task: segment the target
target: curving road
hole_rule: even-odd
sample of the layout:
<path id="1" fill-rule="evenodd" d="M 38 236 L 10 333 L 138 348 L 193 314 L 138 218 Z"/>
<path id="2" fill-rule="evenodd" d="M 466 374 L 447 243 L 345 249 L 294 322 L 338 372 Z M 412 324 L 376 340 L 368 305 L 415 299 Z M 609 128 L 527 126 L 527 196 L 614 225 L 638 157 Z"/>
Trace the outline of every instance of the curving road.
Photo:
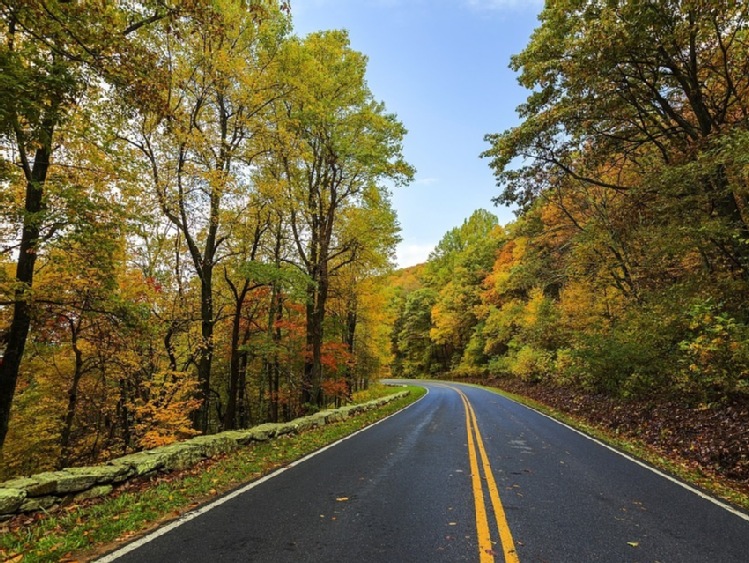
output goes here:
<path id="1" fill-rule="evenodd" d="M 692 562 L 721 563 L 749 561 L 749 517 L 714 501 L 542 415 L 485 390 L 449 383 L 417 382 L 430 390 L 426 397 L 404 411 L 344 441 L 208 507 L 99 561 L 140 562 L 401 562 L 514 561 L 531 562 Z"/>

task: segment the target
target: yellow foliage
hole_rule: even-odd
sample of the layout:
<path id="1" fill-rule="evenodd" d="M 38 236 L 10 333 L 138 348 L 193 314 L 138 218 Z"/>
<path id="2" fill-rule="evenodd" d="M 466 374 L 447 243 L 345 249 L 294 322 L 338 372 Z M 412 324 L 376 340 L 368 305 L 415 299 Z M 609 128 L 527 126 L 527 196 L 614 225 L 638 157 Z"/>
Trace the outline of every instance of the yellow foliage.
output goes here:
<path id="1" fill-rule="evenodd" d="M 194 398 L 197 387 L 197 382 L 187 374 L 178 372 L 170 372 L 159 375 L 149 386 L 149 400 L 137 400 L 133 406 L 136 418 L 135 430 L 139 446 L 146 449 L 169 444 L 179 440 L 188 438 L 199 434 L 192 427 L 189 415 L 200 407 L 200 401 Z"/>
<path id="2" fill-rule="evenodd" d="M 578 280 L 570 280 L 561 292 L 558 307 L 561 314 L 561 322 L 566 329 L 576 332 L 584 333 L 590 330 L 597 330 L 604 329 L 623 312 L 625 304 L 621 293 L 610 289 L 593 287 L 584 281 Z"/>

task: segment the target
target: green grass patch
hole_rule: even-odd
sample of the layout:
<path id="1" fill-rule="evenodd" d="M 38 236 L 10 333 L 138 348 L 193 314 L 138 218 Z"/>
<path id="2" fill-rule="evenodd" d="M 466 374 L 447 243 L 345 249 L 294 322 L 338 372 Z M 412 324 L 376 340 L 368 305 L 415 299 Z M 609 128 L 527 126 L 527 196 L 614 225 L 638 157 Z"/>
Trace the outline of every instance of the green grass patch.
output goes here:
<path id="1" fill-rule="evenodd" d="M 131 539 L 156 525 L 177 517 L 183 513 L 288 464 L 398 411 L 422 397 L 426 391 L 419 387 L 408 387 L 409 395 L 377 408 L 365 412 L 338 423 L 331 424 L 298 434 L 285 436 L 266 442 L 256 443 L 224 457 L 199 464 L 196 468 L 182 472 L 177 476 L 162 475 L 152 478 L 149 482 L 125 486 L 112 496 L 92 505 L 70 506 L 32 524 L 9 531 L 0 536 L 0 560 L 21 560 L 25 563 L 72 560 L 80 560 L 93 557 L 102 546 Z M 383 387 L 387 394 L 402 390 Z"/>
<path id="2" fill-rule="evenodd" d="M 712 474 L 678 459 L 669 458 L 644 442 L 617 434 L 599 426 L 592 425 L 581 419 L 550 407 L 532 399 L 496 388 L 476 385 L 536 410 L 570 426 L 594 438 L 677 478 L 684 482 L 749 512 L 749 495 L 733 486 L 731 482 L 716 474 Z"/>

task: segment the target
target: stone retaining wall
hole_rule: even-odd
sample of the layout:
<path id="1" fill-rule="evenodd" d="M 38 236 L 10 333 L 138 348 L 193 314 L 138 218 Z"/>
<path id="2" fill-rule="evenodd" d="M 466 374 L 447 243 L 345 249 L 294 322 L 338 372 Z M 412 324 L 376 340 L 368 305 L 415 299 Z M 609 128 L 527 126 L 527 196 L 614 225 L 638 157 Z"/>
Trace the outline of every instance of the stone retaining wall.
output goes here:
<path id="1" fill-rule="evenodd" d="M 203 459 L 230 452 L 253 442 L 259 442 L 344 420 L 355 414 L 378 407 L 407 395 L 408 391 L 401 392 L 361 404 L 345 406 L 334 410 L 326 410 L 285 423 L 262 424 L 246 430 L 228 431 L 213 435 L 200 436 L 181 442 L 127 455 L 110 461 L 103 465 L 89 467 L 71 468 L 13 479 L 0 484 L 0 521 L 19 513 L 46 510 L 61 504 L 108 495 L 118 485 L 130 479 L 155 473 L 189 468 Z"/>

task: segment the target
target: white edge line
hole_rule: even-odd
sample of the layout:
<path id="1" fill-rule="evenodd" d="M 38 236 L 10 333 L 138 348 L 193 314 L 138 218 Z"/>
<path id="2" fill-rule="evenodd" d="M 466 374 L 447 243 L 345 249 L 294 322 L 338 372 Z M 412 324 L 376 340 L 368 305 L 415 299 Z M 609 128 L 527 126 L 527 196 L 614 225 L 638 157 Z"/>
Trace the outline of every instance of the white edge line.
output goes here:
<path id="1" fill-rule="evenodd" d="M 109 563 L 129 553 L 134 551 L 190 521 L 245 493 L 290 469 L 318 455 L 359 434 L 364 432 L 385 421 L 399 414 L 419 402 L 430 392 L 426 387 L 427 393 L 417 400 L 402 409 L 339 440 L 305 456 L 228 494 L 213 502 L 182 516 L 175 521 L 96 560 L 95 563 Z"/>
<path id="2" fill-rule="evenodd" d="M 536 409 L 527 405 L 521 403 L 499 393 L 498 394 L 504 398 L 512 402 L 536 413 L 560 425 L 597 444 L 654 473 L 683 488 L 701 498 L 710 502 L 748 522 L 749 522 L 749 515 L 718 499 L 656 468 L 651 466 L 646 463 L 583 432 Z"/>

